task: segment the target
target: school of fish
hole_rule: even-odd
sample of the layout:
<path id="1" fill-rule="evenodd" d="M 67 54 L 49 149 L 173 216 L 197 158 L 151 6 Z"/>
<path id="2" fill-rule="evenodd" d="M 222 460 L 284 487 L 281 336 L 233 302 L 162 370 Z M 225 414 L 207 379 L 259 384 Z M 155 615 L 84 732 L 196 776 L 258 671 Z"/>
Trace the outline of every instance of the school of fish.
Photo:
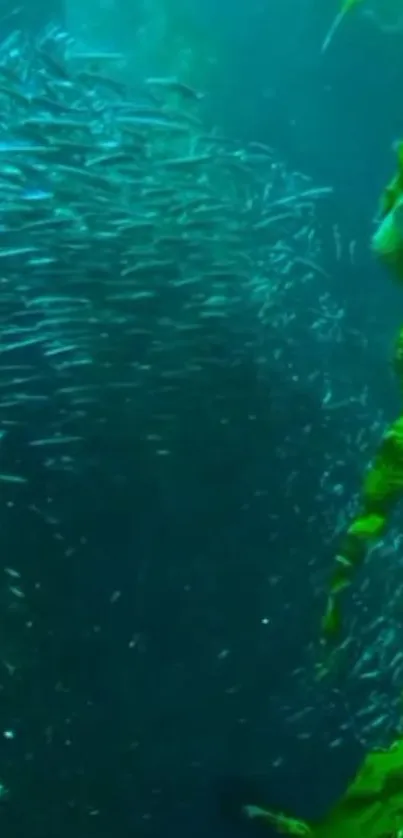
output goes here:
<path id="1" fill-rule="evenodd" d="M 216 365 L 239 364 L 246 347 L 270 313 L 271 303 L 299 280 L 320 275 L 320 243 L 315 230 L 316 200 L 332 190 L 314 187 L 306 176 L 288 172 L 271 149 L 258 143 L 243 147 L 205 128 L 197 110 L 203 96 L 174 78 L 147 78 L 142 90 L 131 91 L 111 69 L 120 56 L 83 53 L 66 33 L 52 27 L 32 44 L 17 30 L 0 46 L 1 139 L 0 144 L 1 232 L 0 259 L 0 403 L 2 436 L 26 426 L 28 445 L 52 453 L 48 467 L 68 470 L 86 429 L 105 420 L 106 406 L 121 401 L 141 404 L 143 413 L 154 417 L 147 429 L 147 439 L 157 452 L 168 455 L 167 428 L 174 419 L 172 403 L 189 380 L 199 389 L 208 385 Z M 2 482 L 25 482 L 25 474 L 8 467 L 0 469 Z M 233 357 L 216 349 L 227 342 Z"/>
<path id="2" fill-rule="evenodd" d="M 150 454 L 165 461 L 172 456 L 174 438 L 195 421 L 201 406 L 226 429 L 231 372 L 252 361 L 259 372 L 279 366 L 283 391 L 302 381 L 320 408 L 324 431 L 333 424 L 339 428 L 340 458 L 330 449 L 319 454 L 314 419 L 291 421 L 277 452 L 280 469 L 297 442 L 314 453 L 322 475 L 314 505 L 329 517 L 328 542 L 334 538 L 334 519 L 348 517 L 339 460 L 365 460 L 384 423 L 369 402 L 368 388 L 360 391 L 355 379 L 354 352 L 367 339 L 347 324 L 346 313 L 333 297 L 318 220 L 317 204 L 331 195 L 331 188 L 316 185 L 304 174 L 289 171 L 276 152 L 262 143 L 241 144 L 206 126 L 203 95 L 175 78 L 147 78 L 141 88 L 131 89 L 119 72 L 122 56 L 85 51 L 64 32 L 51 27 L 34 43 L 16 30 L 0 47 L 1 138 L 0 143 L 1 236 L 0 249 L 0 391 L 1 499 L 14 501 L 30 482 L 33 462 L 53 478 L 26 496 L 29 509 L 43 517 L 61 539 L 57 517 L 40 502 L 51 499 L 60 475 L 84 472 L 89 453 L 102 459 L 101 443 L 124 432 L 129 445 L 139 438 Z M 403 664 L 395 618 L 401 587 L 393 587 L 399 568 L 394 565 L 386 612 L 364 629 L 353 625 L 347 651 L 350 676 L 372 692 L 353 706 L 335 689 L 330 705 L 336 712 L 325 734 L 329 748 L 339 748 L 348 736 L 371 745 L 395 726 L 399 698 L 391 699 L 390 689 L 403 678 Z M 316 648 L 304 650 L 306 665 L 290 673 L 290 694 L 270 695 L 273 711 L 307 748 L 329 705 L 322 692 L 334 688 L 312 682 Z M 300 475 L 290 467 L 284 488 L 291 528 L 318 531 L 318 522 L 305 513 Z M 266 474 L 249 503 L 264 503 L 272 520 L 270 585 L 277 591 L 276 558 L 283 525 L 269 505 Z M 357 258 L 354 240 L 345 249 L 339 228 L 333 227 L 335 258 L 349 271 Z M 323 540 L 308 567 L 312 596 L 322 597 Z M 24 581 L 11 564 L 5 569 L 11 604 L 24 598 Z M 279 622 L 262 614 L 262 625 L 287 626 L 287 613 L 279 596 Z M 295 562 L 284 563 L 279 548 L 280 572 L 294 584 Z M 393 529 L 390 541 L 378 548 L 385 554 L 400 535 Z M 366 579 L 355 595 L 365 608 Z M 243 422 L 252 407 L 241 392 Z M 284 757 L 273 752 L 272 765 L 280 769 Z M 8 671 L 15 666 L 5 655 L 2 662 Z M 347 376 L 344 350 L 351 347 Z M 223 650 L 217 659 L 226 660 L 231 650 Z"/>

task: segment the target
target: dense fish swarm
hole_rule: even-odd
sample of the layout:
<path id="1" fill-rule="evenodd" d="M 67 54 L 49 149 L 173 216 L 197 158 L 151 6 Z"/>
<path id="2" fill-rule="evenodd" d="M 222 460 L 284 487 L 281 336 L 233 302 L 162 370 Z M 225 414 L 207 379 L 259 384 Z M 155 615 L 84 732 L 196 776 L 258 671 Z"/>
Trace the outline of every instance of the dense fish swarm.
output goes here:
<path id="1" fill-rule="evenodd" d="M 300 626 L 293 632 L 296 593 L 322 597 L 324 554 L 351 511 L 347 469 L 365 461 L 383 427 L 384 417 L 375 411 L 361 367 L 372 363 L 359 327 L 353 327 L 330 289 L 317 216 L 317 201 L 332 190 L 316 187 L 305 175 L 289 171 L 272 149 L 260 143 L 241 145 L 205 127 L 203 96 L 175 78 L 149 78 L 136 90 L 121 80 L 119 56 L 85 53 L 67 34 L 52 28 L 34 43 L 17 31 L 0 47 L 1 140 L 0 145 L 1 230 L 0 261 L 0 415 L 2 530 L 6 594 L 3 611 L 24 623 L 24 641 L 30 627 L 23 604 L 37 596 L 36 578 L 27 583 L 10 545 L 21 525 L 20 508 L 24 507 L 26 531 L 35 532 L 30 515 L 49 527 L 68 563 L 86 540 L 79 523 L 65 534 L 78 509 L 60 486 L 75 487 L 74 478 L 98 467 L 110 438 L 122 438 L 124 453 L 112 477 L 137 467 L 136 457 L 122 464 L 136 445 L 159 464 L 180 463 L 178 450 L 202 461 L 209 453 L 193 444 L 204 419 L 229 438 L 231 463 L 235 456 L 232 431 L 237 422 L 243 445 L 245 422 L 254 420 L 260 392 L 267 396 L 273 370 L 280 373 L 278 390 L 270 405 L 275 422 L 256 433 L 256 450 L 263 436 L 272 454 L 270 475 L 264 457 L 260 474 L 255 467 L 246 491 L 245 508 L 261 503 L 269 523 L 264 609 L 257 619 L 277 660 L 278 635 L 299 637 Z M 358 739 L 364 747 L 383 741 L 401 714 L 397 692 L 403 678 L 401 643 L 401 568 L 395 558 L 402 536 L 395 530 L 370 558 L 370 574 L 381 556 L 382 585 L 378 575 L 382 614 L 363 628 L 359 618 L 369 612 L 367 576 L 354 592 L 361 614 L 354 617 L 339 665 L 357 689 L 351 701 L 331 682 L 318 683 L 312 678 L 318 659 L 317 645 L 302 650 L 303 661 L 276 693 L 275 677 L 268 690 L 268 707 L 304 754 L 316 732 L 331 751 Z M 355 241 L 345 248 L 337 225 L 333 230 L 336 258 L 346 274 L 356 262 Z M 3 670 L 12 676 L 21 664 L 3 640 Z M 311 401 L 289 399 L 285 381 L 299 387 Z M 281 771 L 287 757 L 274 746 L 268 762 Z M 208 574 L 204 555 L 201 572 L 194 568 L 193 590 Z M 217 667 L 231 659 L 230 648 L 217 652 Z M 134 616 L 131 648 L 142 647 Z M 106 464 L 108 491 L 115 488 L 109 468 L 113 455 Z M 317 548 L 307 559 L 304 538 Z M 296 538 L 284 549 L 284 529 Z M 40 643 L 25 658 L 39 660 Z M 309 452 L 301 474 L 299 451 Z M 227 695 L 239 692 L 228 679 Z M 111 604 L 119 601 L 120 591 L 111 592 Z M 266 671 L 266 647 L 262 647 L 262 668 Z M 7 624 L 3 637 L 13 638 Z M 249 386 L 258 378 L 261 390 Z"/>
<path id="2" fill-rule="evenodd" d="M 327 450 L 318 494 L 312 502 L 306 490 L 306 476 L 292 470 L 295 444 L 313 452 L 320 471 L 317 429 L 311 412 L 287 403 L 287 384 L 301 382 L 316 404 L 326 435 L 333 422 L 345 439 L 344 419 L 349 408 L 357 419 L 357 435 L 348 447 L 355 455 L 370 443 L 361 430 L 368 411 L 367 397 L 356 390 L 351 354 L 346 382 L 344 347 L 358 336 L 349 334 L 345 313 L 332 297 L 319 228 L 316 202 L 332 190 L 316 187 L 306 175 L 288 170 L 274 150 L 258 142 L 242 145 L 205 127 L 203 96 L 174 78 L 149 78 L 139 90 L 127 86 L 119 69 L 121 56 L 85 53 L 67 34 L 52 28 L 34 43 L 16 31 L 0 48 L 0 92 L 2 111 L 0 154 L 1 219 L 0 276 L 0 391 L 2 463 L 0 473 L 4 504 L 21 502 L 27 515 L 40 517 L 53 531 L 69 561 L 78 536 L 63 536 L 70 498 L 60 503 L 60 471 L 65 475 L 61 485 L 75 486 L 74 477 L 101 467 L 105 448 L 113 437 L 122 437 L 127 474 L 137 465 L 129 450 L 139 444 L 162 463 L 179 462 L 176 453 L 190 450 L 204 419 L 230 437 L 234 424 L 245 428 L 260 400 L 249 379 L 259 378 L 266 396 L 273 369 L 280 373 L 273 413 L 281 432 L 270 443 L 280 472 L 289 461 L 281 498 L 287 505 L 290 529 L 301 531 L 301 519 L 309 520 L 302 499 L 322 510 L 338 503 L 340 482 L 334 450 Z M 347 733 L 336 725 L 328 731 L 329 746 L 337 748 L 355 729 L 366 741 L 385 729 L 386 691 L 377 683 L 375 659 L 381 654 L 378 625 L 369 627 L 371 658 L 358 628 L 351 669 L 364 686 L 373 681 L 374 695 L 369 718 L 353 715 Z M 290 672 L 290 702 L 272 694 L 273 710 L 279 705 L 284 723 L 301 742 L 309 742 L 325 706 L 321 687 L 303 669 Z M 285 564 L 277 542 L 282 526 L 268 494 L 269 479 L 265 467 L 250 491 L 261 498 L 271 522 L 270 584 L 276 584 L 274 565 L 279 558 L 281 574 L 289 574 L 295 591 L 295 561 Z M 12 609 L 24 602 L 25 582 L 11 560 L 5 576 Z M 322 541 L 308 566 L 312 595 L 323 585 L 315 566 L 323 560 Z M 276 630 L 287 619 L 282 592 L 269 611 Z M 395 638 L 387 623 L 389 642 L 381 653 L 401 671 L 401 655 L 396 659 Z M 7 509 L 5 530 L 19 524 L 19 512 Z M 344 258 L 340 230 L 333 230 L 337 261 Z M 348 266 L 355 261 L 355 242 L 348 247 Z M 4 656 L 5 666 L 14 668 L 12 653 Z M 109 459 L 104 468 L 113 492 Z M 273 753 L 273 765 L 282 765 L 282 755 Z M 313 674 L 317 649 L 308 663 Z M 125 469 L 120 460 L 115 475 Z M 318 517 L 311 525 L 319 533 Z"/>
<path id="3" fill-rule="evenodd" d="M 197 111 L 201 95 L 173 78 L 148 79 L 139 93 L 109 73 L 115 56 L 83 53 L 64 32 L 52 29 L 33 44 L 17 31 L 0 47 L 0 85 L 2 133 L 0 149 L 1 223 L 0 272 L 0 354 L 2 430 L 31 421 L 29 445 L 71 453 L 85 432 L 85 420 L 105 421 L 98 408 L 114 393 L 126 402 L 136 398 L 144 414 L 153 417 L 147 436 L 158 452 L 169 453 L 169 423 L 173 421 L 173 404 L 181 388 L 190 381 L 198 388 L 209 385 L 215 366 L 238 365 L 263 323 L 271 318 L 271 306 L 297 282 L 319 274 L 320 245 L 315 230 L 315 199 L 331 190 L 313 188 L 306 176 L 288 173 L 270 148 L 257 143 L 244 147 L 205 130 Z M 51 457 L 52 468 L 69 468 L 69 458 Z M 2 481 L 24 481 L 24 475 L 3 473 Z M 32 415 L 43 436 L 32 435 Z M 52 419 L 47 409 L 52 399 Z"/>
<path id="4" fill-rule="evenodd" d="M 370 411 L 367 392 L 357 391 L 352 350 L 346 378 L 344 348 L 362 343 L 331 294 L 318 228 L 317 201 L 332 190 L 315 187 L 307 176 L 289 171 L 271 148 L 256 142 L 244 146 L 205 128 L 203 96 L 175 78 L 149 78 L 140 89 L 131 89 L 120 77 L 121 56 L 86 53 L 63 32 L 52 28 L 34 43 L 17 31 L 0 47 L 0 85 L 2 133 L 0 144 L 1 229 L 0 266 L 0 391 L 3 500 L 12 504 L 22 491 L 25 508 L 43 517 L 60 538 L 59 522 L 51 504 L 61 488 L 51 473 L 78 475 L 102 462 L 101 444 L 123 434 L 125 453 L 140 442 L 152 457 L 172 458 L 206 419 L 223 428 L 252 419 L 256 392 L 248 399 L 248 378 L 251 363 L 267 391 L 266 373 L 278 367 L 281 382 L 302 382 L 321 412 L 324 434 L 336 427 L 343 445 L 338 459 L 332 450 L 325 450 L 315 507 L 335 519 L 334 509 L 341 503 L 340 526 L 347 514 L 340 460 L 363 458 L 383 423 L 379 415 L 364 434 Z M 389 687 L 381 682 L 387 668 L 394 683 L 400 681 L 403 664 L 394 619 L 400 587 L 389 598 L 388 615 L 363 630 L 355 623 L 343 654 L 353 678 L 373 688 L 369 707 L 347 710 L 348 719 L 329 731 L 329 745 L 337 749 L 348 734 L 370 744 L 396 722 L 397 698 L 392 709 Z M 292 414 L 293 404 L 272 405 L 282 436 L 273 439 L 275 460 L 291 463 L 282 493 L 288 505 L 290 528 L 300 529 L 303 517 L 306 476 L 293 469 L 292 452 L 297 440 L 314 452 L 320 470 L 318 432 L 309 413 Z M 302 711 L 286 705 L 285 722 L 301 741 L 310 740 L 324 707 L 322 688 L 301 670 L 290 673 L 291 693 L 297 684 Z M 322 546 L 335 538 L 334 527 L 329 525 L 309 566 L 312 593 L 321 591 Z M 274 547 L 282 527 L 268 499 L 267 472 L 253 488 L 271 514 Z M 333 229 L 336 260 L 344 258 L 340 230 Z M 12 599 L 22 597 L 18 572 L 10 588 Z M 293 561 L 285 567 L 279 550 L 281 573 L 296 578 Z M 355 594 L 365 610 L 365 581 Z M 348 247 L 348 263 L 355 263 L 355 242 Z M 317 660 L 317 648 L 310 650 L 310 673 Z M 350 410 L 351 426 L 343 425 Z M 318 517 L 311 525 L 319 533 Z"/>

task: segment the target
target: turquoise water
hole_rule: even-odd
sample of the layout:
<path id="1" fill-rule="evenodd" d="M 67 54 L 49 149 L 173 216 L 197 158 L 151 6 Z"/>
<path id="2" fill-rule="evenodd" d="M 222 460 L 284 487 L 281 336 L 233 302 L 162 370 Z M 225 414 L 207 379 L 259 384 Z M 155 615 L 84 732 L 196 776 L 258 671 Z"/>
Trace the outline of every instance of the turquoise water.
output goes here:
<path id="1" fill-rule="evenodd" d="M 325 55 L 320 49 L 338 5 L 321 0 L 222 0 L 68 0 L 66 5 L 2 3 L 1 100 L 0 388 L 2 461 L 0 468 L 0 717 L 0 827 L 9 838 L 187 835 L 247 835 L 250 828 L 239 816 L 243 802 L 261 802 L 303 817 L 317 817 L 344 787 L 366 748 L 387 743 L 400 723 L 402 570 L 399 516 L 358 580 L 348 612 L 349 648 L 332 680 L 317 684 L 318 627 L 337 537 L 354 506 L 361 475 L 386 424 L 398 409 L 398 392 L 389 360 L 401 309 L 401 293 L 369 253 L 379 194 L 395 167 L 393 145 L 402 132 L 402 37 L 396 4 L 359 9 L 346 20 Z"/>

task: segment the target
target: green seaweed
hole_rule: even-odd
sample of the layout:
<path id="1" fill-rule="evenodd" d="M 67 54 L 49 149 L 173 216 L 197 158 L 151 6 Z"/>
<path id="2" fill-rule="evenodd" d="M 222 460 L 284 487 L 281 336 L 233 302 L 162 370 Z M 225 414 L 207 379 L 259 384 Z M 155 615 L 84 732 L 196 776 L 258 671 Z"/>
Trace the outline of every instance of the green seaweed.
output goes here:
<path id="1" fill-rule="evenodd" d="M 371 751 L 366 755 L 355 776 L 340 799 L 335 803 L 320 821 L 309 823 L 255 806 L 245 806 L 243 811 L 247 818 L 258 818 L 272 827 L 280 834 L 311 836 L 315 838 L 399 838 L 399 833 L 403 828 L 403 740 L 399 737 L 388 749 Z"/>
<path id="2" fill-rule="evenodd" d="M 341 7 L 337 15 L 333 21 L 331 26 L 323 42 L 321 50 L 323 54 L 328 48 L 333 39 L 333 38 L 339 27 L 344 20 L 345 16 L 358 5 L 364 0 L 345 0 Z"/>
<path id="3" fill-rule="evenodd" d="M 345 590 L 351 585 L 355 572 L 365 559 L 368 547 L 384 535 L 394 508 L 403 497 L 403 412 L 391 424 L 381 440 L 374 457 L 363 478 L 358 512 L 343 533 L 334 561 L 334 566 L 321 625 L 321 644 L 338 642 L 343 628 L 341 602 Z M 398 142 L 395 147 L 397 158 L 397 170 L 381 196 L 381 218 L 372 240 L 372 249 L 398 280 L 403 281 L 403 142 Z M 394 365 L 401 391 L 403 390 L 403 326 L 397 335 L 394 357 Z"/>

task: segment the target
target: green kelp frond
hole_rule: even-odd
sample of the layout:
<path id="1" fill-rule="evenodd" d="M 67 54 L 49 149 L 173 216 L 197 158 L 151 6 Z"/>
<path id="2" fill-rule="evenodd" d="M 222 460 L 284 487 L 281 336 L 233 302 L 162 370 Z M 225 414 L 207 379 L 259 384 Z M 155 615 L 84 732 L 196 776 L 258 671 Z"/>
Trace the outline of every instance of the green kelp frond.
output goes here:
<path id="1" fill-rule="evenodd" d="M 364 758 L 355 776 L 342 796 L 320 821 L 310 824 L 279 814 L 258 806 L 244 806 L 243 811 L 246 817 L 250 819 L 258 818 L 272 827 L 280 834 L 307 836 L 311 838 L 396 838 L 403 829 L 403 740 L 399 738 L 388 749 L 370 751 Z"/>
<path id="2" fill-rule="evenodd" d="M 327 50 L 337 30 L 347 14 L 364 0 L 344 0 L 344 1 L 326 36 L 321 49 L 322 54 Z"/>
<path id="3" fill-rule="evenodd" d="M 381 195 L 379 211 L 382 218 L 392 210 L 393 210 L 403 197 L 403 141 L 399 140 L 394 147 L 397 157 L 397 171 L 385 187 Z"/>
<path id="4" fill-rule="evenodd" d="M 316 826 L 313 831 L 315 838 L 374 838 L 385 838 L 385 836 L 395 836 L 403 826 L 403 742 L 400 738 L 388 749 L 370 752 L 364 759 L 356 775 L 343 796 L 328 813 L 321 823 Z"/>
<path id="5" fill-rule="evenodd" d="M 372 248 L 374 252 L 384 263 L 390 267 L 400 281 L 403 277 L 403 142 L 399 141 L 395 147 L 397 155 L 397 170 L 383 191 L 380 201 L 379 214 L 381 219 L 377 229 L 372 239 Z"/>
<path id="6" fill-rule="evenodd" d="M 249 819 L 259 819 L 266 822 L 275 828 L 280 834 L 284 834 L 298 836 L 312 836 L 312 831 L 310 826 L 306 822 L 289 817 L 281 813 L 274 813 L 269 810 L 259 806 L 253 805 L 245 805 L 243 808 L 244 815 Z"/>

